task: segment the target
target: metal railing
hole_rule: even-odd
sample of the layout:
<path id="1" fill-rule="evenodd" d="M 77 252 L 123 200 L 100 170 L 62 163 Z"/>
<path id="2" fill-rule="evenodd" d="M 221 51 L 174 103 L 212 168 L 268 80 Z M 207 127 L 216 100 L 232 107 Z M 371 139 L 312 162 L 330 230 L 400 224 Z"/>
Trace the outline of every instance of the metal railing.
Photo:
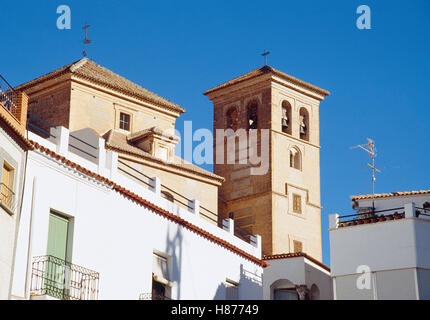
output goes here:
<path id="1" fill-rule="evenodd" d="M 47 139 L 51 138 L 51 137 L 55 139 L 57 137 L 51 134 L 51 128 L 55 127 L 53 124 L 40 117 L 40 116 L 31 112 L 27 112 L 27 130 L 28 130 L 42 137 Z"/>
<path id="2" fill-rule="evenodd" d="M 9 209 L 13 209 L 14 201 L 15 197 L 15 193 L 5 184 L 4 183 L 0 183 L 0 202 L 1 202 L 6 205 Z"/>
<path id="3" fill-rule="evenodd" d="M 415 210 L 416 217 L 419 217 L 420 215 L 430 217 L 430 208 L 426 208 L 416 207 Z"/>
<path id="4" fill-rule="evenodd" d="M 169 198 L 171 202 L 172 202 L 182 207 L 187 210 L 192 210 L 193 208 L 189 205 L 190 199 L 184 196 L 171 188 L 170 188 L 163 184 L 161 184 L 163 194 L 168 195 L 164 198 Z M 124 161 L 118 160 L 118 163 L 131 170 L 133 174 L 119 167 L 118 170 L 130 176 L 137 181 L 141 182 L 149 188 L 151 187 L 150 181 L 151 183 L 152 178 L 126 163 Z M 218 223 L 218 215 L 206 208 L 200 205 L 200 214 L 215 223 Z"/>
<path id="5" fill-rule="evenodd" d="M 51 255 L 33 257 L 32 269 L 31 290 L 31 296 L 48 295 L 55 298 L 63 300 L 97 300 L 99 291 L 99 273 L 71 263 Z"/>
<path id="6" fill-rule="evenodd" d="M 192 210 L 193 208 L 189 204 L 191 200 L 171 188 L 161 184 L 161 191 L 165 198 L 174 203 L 187 210 Z M 138 181 L 142 183 L 149 188 L 151 188 L 151 183 L 152 178 L 126 163 L 124 161 L 118 160 L 118 163 L 125 167 L 133 172 L 132 173 L 119 167 L 118 170 Z M 218 227 L 223 228 L 223 221 L 222 217 L 213 212 L 206 208 L 200 205 L 200 209 L 199 213 L 200 215 L 216 224 Z M 234 234 L 241 239 L 251 244 L 253 234 L 244 229 L 239 227 L 235 225 L 234 230 Z"/>
<path id="7" fill-rule="evenodd" d="M 57 137 L 53 134 L 51 129 L 56 127 L 55 125 L 35 114 L 31 112 L 27 112 L 27 129 L 32 132 L 46 139 L 50 139 L 51 138 L 56 139 Z M 80 152 L 81 153 L 93 159 L 98 160 L 98 146 L 93 145 L 70 133 L 69 134 L 69 148 L 71 148 L 78 152 L 78 156 Z"/>
<path id="8" fill-rule="evenodd" d="M 357 213 L 349 215 L 339 216 L 339 220 L 338 225 L 343 226 L 351 224 L 360 224 L 364 222 L 362 221 L 369 220 L 383 218 L 390 220 L 391 219 L 397 219 L 404 215 L 404 207 L 398 207 L 400 208 L 395 208 L 380 210 L 375 211 L 375 210 L 369 212 Z"/>
<path id="9" fill-rule="evenodd" d="M 147 293 L 143 293 L 139 295 L 139 300 L 172 300 L 172 299 L 164 295 L 158 294 Z"/>
<path id="10" fill-rule="evenodd" d="M 18 95 L 17 93 L 7 81 L 0 74 L 0 103 L 10 112 L 16 117 L 17 115 L 17 105 Z"/>

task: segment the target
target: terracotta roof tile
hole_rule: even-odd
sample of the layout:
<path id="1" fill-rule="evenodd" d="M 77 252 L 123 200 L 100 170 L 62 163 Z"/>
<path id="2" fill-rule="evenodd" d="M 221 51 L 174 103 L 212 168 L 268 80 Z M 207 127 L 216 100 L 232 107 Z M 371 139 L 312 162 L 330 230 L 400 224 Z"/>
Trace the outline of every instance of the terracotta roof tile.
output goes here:
<path id="1" fill-rule="evenodd" d="M 124 134 L 115 130 L 109 130 L 103 137 L 106 141 L 106 147 L 120 153 L 126 153 L 130 154 L 163 164 L 170 167 L 194 173 L 205 177 L 214 179 L 219 182 L 223 182 L 224 178 L 213 173 L 205 170 L 197 166 L 187 162 L 183 159 L 179 157 L 175 156 L 174 162 L 168 163 L 164 162 L 163 160 L 153 156 L 149 153 L 135 146 L 127 141 L 127 135 Z"/>
<path id="2" fill-rule="evenodd" d="M 354 195 L 350 197 L 353 200 L 372 199 L 373 197 L 378 198 L 382 198 L 393 197 L 402 196 L 419 195 L 430 194 L 430 190 L 420 190 L 418 191 L 412 191 L 398 192 L 382 193 L 371 195 L 373 194 L 358 195 Z"/>
<path id="3" fill-rule="evenodd" d="M 24 148 L 24 150 L 31 150 L 33 147 L 29 140 L 9 121 L 10 120 L 1 113 L 0 114 L 0 126 L 6 130 L 16 142 Z M 0 104 L 0 108 L 4 108 L 3 105 Z"/>
<path id="4" fill-rule="evenodd" d="M 207 95 L 213 92 L 244 81 L 266 74 L 271 73 L 294 83 L 299 86 L 303 87 L 307 89 L 315 92 L 324 96 L 327 96 L 331 93 L 328 91 L 323 89 L 294 77 L 273 68 L 269 66 L 264 66 L 254 70 L 231 80 L 217 86 L 204 92 L 204 95 Z"/>
<path id="5" fill-rule="evenodd" d="M 263 256 L 263 260 L 271 260 L 286 259 L 290 258 L 303 257 L 309 260 L 325 269 L 325 270 L 330 271 L 330 268 L 326 265 L 314 258 L 303 252 L 298 252 L 294 253 L 289 253 L 270 255 L 265 255 Z"/>
<path id="6" fill-rule="evenodd" d="M 132 142 L 139 140 L 143 138 L 148 135 L 152 134 L 161 135 L 171 140 L 178 141 L 180 140 L 180 138 L 172 134 L 167 133 L 167 132 L 162 130 L 159 128 L 154 126 L 148 129 L 141 130 L 128 135 L 127 137 L 127 141 Z"/>
<path id="7" fill-rule="evenodd" d="M 170 109 L 181 113 L 185 112 L 185 109 L 174 103 L 140 86 L 117 74 L 99 65 L 86 57 L 73 63 L 67 65 L 35 79 L 21 85 L 16 88 L 18 90 L 24 90 L 50 79 L 60 76 L 64 74 L 70 73 L 79 78 L 84 79 L 128 95 L 163 106 Z"/>
<path id="8" fill-rule="evenodd" d="M 339 221 L 338 226 L 339 228 L 346 227 L 354 226 L 358 225 L 375 223 L 380 222 L 395 220 L 403 219 L 405 218 L 405 214 L 404 212 L 400 213 L 395 212 L 394 214 L 388 215 L 380 215 L 372 217 L 361 219 L 356 219 L 348 221 Z"/>

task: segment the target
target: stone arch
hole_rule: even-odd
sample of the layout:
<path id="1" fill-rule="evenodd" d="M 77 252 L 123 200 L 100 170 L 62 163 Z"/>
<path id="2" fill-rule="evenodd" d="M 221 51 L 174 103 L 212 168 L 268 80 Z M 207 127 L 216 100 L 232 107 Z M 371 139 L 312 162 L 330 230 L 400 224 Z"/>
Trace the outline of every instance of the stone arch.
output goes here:
<path id="1" fill-rule="evenodd" d="M 229 128 L 235 131 L 238 129 L 238 110 L 236 106 L 233 106 L 229 108 L 226 113 L 226 129 L 230 129 Z"/>
<path id="2" fill-rule="evenodd" d="M 310 296 L 311 300 L 320 300 L 320 291 L 317 285 L 316 284 L 312 284 L 310 291 Z"/>
<path id="3" fill-rule="evenodd" d="M 290 147 L 289 151 L 290 163 L 290 167 L 298 170 L 302 170 L 302 155 L 300 149 L 294 146 L 292 147 Z"/>
<path id="4" fill-rule="evenodd" d="M 290 103 L 286 100 L 284 100 L 283 102 L 282 100 L 281 111 L 281 128 L 282 132 L 292 135 L 292 107 Z"/>
<path id="5" fill-rule="evenodd" d="M 309 114 L 308 110 L 304 107 L 302 107 L 301 109 L 300 107 L 299 116 L 300 120 L 299 121 L 299 129 L 300 139 L 304 140 L 309 141 L 310 133 L 310 127 L 309 122 L 310 124 L 309 118 Z"/>
<path id="6" fill-rule="evenodd" d="M 271 300 L 298 300 L 299 296 L 297 292 L 296 287 L 294 283 L 287 279 L 279 279 L 271 284 L 270 288 Z"/>
<path id="7" fill-rule="evenodd" d="M 258 112 L 258 107 L 259 105 L 257 100 L 251 100 L 247 105 L 247 119 L 248 129 L 258 129 L 258 117 L 259 119 Z"/>

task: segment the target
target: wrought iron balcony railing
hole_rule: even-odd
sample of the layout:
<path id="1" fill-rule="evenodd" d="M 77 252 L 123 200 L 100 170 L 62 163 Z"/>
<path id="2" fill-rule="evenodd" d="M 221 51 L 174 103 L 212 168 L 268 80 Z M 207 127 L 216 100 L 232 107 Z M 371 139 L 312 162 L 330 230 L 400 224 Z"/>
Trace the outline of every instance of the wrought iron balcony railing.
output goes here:
<path id="1" fill-rule="evenodd" d="M 1 104 L 15 116 L 17 115 L 17 107 L 18 94 L 1 75 L 0 76 L 0 104 Z"/>
<path id="2" fill-rule="evenodd" d="M 53 256 L 48 255 L 46 256 L 33 257 L 32 269 L 31 290 L 31 296 L 46 295 L 63 300 L 97 300 L 99 291 L 99 273 L 63 260 Z"/>
<path id="3" fill-rule="evenodd" d="M 15 209 L 13 208 L 14 206 L 15 194 L 6 184 L 2 183 L 0 183 L 0 202 L 7 206 L 10 209 Z"/>
<path id="4" fill-rule="evenodd" d="M 158 294 L 147 293 L 143 293 L 139 295 L 139 300 L 172 300 L 171 298 L 164 296 L 166 295 Z"/>

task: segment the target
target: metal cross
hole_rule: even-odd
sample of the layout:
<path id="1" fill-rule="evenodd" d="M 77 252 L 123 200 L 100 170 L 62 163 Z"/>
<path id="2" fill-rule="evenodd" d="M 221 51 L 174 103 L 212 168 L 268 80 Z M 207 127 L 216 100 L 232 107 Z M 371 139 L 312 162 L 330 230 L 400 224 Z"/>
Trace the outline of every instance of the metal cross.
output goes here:
<path id="1" fill-rule="evenodd" d="M 260 55 L 264 56 L 265 60 L 265 65 L 267 65 L 267 55 L 271 53 L 265 49 L 263 54 Z"/>
<path id="2" fill-rule="evenodd" d="M 83 56 L 86 57 L 87 55 L 86 46 L 91 43 L 91 39 L 90 41 L 87 37 L 87 34 L 88 28 L 91 26 L 86 23 L 85 24 L 83 28 L 84 31 L 85 29 L 85 38 L 83 42 L 84 43 L 84 47 Z"/>

